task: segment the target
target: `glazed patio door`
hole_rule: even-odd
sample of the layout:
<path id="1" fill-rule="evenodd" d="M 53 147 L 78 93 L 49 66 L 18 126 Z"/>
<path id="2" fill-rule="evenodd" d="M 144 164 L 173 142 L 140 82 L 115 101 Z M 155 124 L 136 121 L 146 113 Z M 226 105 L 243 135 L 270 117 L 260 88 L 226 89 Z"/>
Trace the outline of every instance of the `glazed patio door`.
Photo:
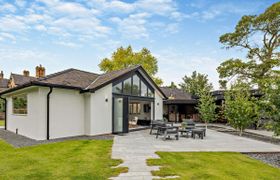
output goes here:
<path id="1" fill-rule="evenodd" d="M 113 100 L 113 133 L 128 133 L 128 98 L 124 97 L 114 97 Z"/>

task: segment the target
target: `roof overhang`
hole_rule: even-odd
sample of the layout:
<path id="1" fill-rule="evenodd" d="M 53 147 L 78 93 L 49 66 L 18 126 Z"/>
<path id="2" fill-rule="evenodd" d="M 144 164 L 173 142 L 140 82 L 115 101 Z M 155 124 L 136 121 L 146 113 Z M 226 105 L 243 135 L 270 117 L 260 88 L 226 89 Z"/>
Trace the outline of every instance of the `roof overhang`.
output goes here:
<path id="1" fill-rule="evenodd" d="M 188 100 L 186 99 L 171 99 L 173 100 L 168 99 L 170 100 L 165 100 L 163 103 L 167 105 L 183 104 L 190 105 L 196 105 L 198 103 L 197 100 L 193 99 Z"/>
<path id="2" fill-rule="evenodd" d="M 5 90 L 1 92 L 0 91 L 0 96 L 13 92 L 19 90 L 29 87 L 33 86 L 50 87 L 57 88 L 68 89 L 77 90 L 81 91 L 82 89 L 78 87 L 69 86 L 56 84 L 44 83 L 36 81 L 32 81 L 30 82 L 25 84 L 9 89 Z"/>

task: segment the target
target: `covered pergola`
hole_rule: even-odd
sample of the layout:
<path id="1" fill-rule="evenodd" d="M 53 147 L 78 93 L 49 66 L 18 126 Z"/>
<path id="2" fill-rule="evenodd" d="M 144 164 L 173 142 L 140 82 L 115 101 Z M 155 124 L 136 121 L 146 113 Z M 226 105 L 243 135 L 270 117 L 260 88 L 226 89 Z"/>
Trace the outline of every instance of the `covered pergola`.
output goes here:
<path id="1" fill-rule="evenodd" d="M 170 121 L 173 122 L 182 122 L 183 119 L 190 119 L 199 120 L 198 117 L 198 113 L 196 109 L 197 101 L 197 99 L 192 95 L 183 91 L 183 90 L 175 88 L 162 87 L 161 89 L 165 94 L 168 99 L 163 101 L 164 107 L 163 106 L 164 117 Z"/>

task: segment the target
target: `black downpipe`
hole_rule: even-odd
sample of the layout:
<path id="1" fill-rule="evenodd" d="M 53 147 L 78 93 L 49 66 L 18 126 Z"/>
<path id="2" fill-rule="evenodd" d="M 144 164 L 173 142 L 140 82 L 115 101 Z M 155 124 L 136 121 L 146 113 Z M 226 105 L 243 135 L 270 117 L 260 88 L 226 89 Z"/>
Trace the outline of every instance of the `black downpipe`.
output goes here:
<path id="1" fill-rule="evenodd" d="M 4 99 L 5 105 L 5 130 L 7 130 L 7 102 L 6 98 L 4 98 L 0 97 L 3 101 Z"/>
<path id="2" fill-rule="evenodd" d="M 50 87 L 50 90 L 47 95 L 47 140 L 49 140 L 50 136 L 50 130 L 49 126 L 50 122 L 49 124 L 50 118 L 50 96 L 53 91 L 53 87 Z"/>

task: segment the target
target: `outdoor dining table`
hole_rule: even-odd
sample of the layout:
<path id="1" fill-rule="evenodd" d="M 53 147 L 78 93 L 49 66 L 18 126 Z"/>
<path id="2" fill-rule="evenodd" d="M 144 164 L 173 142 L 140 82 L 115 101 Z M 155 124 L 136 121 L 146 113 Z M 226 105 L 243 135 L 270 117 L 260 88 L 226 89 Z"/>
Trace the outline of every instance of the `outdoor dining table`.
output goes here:
<path id="1" fill-rule="evenodd" d="M 179 141 L 179 127 L 173 126 L 162 126 L 158 127 L 158 129 L 156 137 L 157 139 L 159 135 L 164 135 L 164 140 L 168 139 L 167 138 L 167 136 L 170 137 L 169 135 L 172 134 L 174 134 L 177 141 L 178 139 Z"/>

